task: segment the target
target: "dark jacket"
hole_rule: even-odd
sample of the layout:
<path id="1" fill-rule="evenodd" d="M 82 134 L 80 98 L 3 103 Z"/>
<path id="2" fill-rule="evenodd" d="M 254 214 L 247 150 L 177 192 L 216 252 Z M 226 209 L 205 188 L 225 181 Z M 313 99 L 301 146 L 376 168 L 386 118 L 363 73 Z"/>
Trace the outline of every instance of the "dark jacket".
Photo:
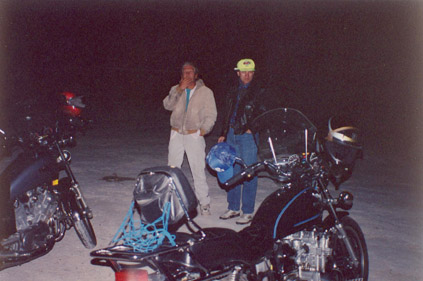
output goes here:
<path id="1" fill-rule="evenodd" d="M 227 97 L 228 97 L 224 114 L 224 121 L 222 129 L 220 136 L 226 136 L 228 132 L 230 127 L 234 127 L 234 134 L 242 134 L 246 132 L 250 128 L 249 124 L 253 119 L 266 110 L 264 101 L 265 95 L 264 96 L 265 90 L 258 85 L 253 82 L 251 82 L 250 86 L 246 89 L 240 89 L 236 86 L 230 89 Z M 237 110 L 234 124 L 231 126 L 230 122 L 237 102 L 238 94 L 240 94 L 240 98 Z"/>

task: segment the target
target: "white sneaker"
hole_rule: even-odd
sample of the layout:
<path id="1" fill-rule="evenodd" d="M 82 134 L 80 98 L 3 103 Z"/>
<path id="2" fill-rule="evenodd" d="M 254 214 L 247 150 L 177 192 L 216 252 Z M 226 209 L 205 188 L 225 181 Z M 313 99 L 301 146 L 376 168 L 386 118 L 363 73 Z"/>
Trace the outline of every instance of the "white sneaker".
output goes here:
<path id="1" fill-rule="evenodd" d="M 210 208 L 210 204 L 206 204 L 208 205 L 200 205 L 200 211 L 201 215 L 211 215 Z"/>
<path id="2" fill-rule="evenodd" d="M 238 220 L 237 219 L 236 224 L 243 225 L 243 224 L 247 224 L 251 222 L 253 218 L 253 214 L 242 214 Z"/>
<path id="3" fill-rule="evenodd" d="M 226 212 L 219 217 L 220 219 L 225 220 L 230 219 L 236 217 L 240 215 L 240 211 L 227 210 Z"/>

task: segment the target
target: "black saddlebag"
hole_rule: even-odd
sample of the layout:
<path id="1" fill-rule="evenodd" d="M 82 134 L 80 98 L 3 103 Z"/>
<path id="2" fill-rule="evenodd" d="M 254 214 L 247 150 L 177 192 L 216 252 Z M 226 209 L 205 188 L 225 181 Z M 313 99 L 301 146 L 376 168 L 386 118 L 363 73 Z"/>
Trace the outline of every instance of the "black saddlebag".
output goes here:
<path id="1" fill-rule="evenodd" d="M 175 224 L 182 218 L 196 209 L 198 202 L 194 192 L 183 172 L 179 168 L 166 166 L 148 168 L 144 170 L 138 175 L 137 182 L 134 192 L 134 200 L 137 204 L 140 215 L 141 221 L 146 224 L 153 222 L 162 215 L 166 203 L 170 203 L 169 219 L 168 222 L 170 225 Z"/>

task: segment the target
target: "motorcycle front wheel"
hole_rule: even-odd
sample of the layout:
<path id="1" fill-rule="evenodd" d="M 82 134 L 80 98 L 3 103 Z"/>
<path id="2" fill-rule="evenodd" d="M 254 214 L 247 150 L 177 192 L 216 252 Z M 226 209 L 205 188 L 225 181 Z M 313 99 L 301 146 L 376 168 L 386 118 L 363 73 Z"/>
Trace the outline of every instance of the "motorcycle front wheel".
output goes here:
<path id="1" fill-rule="evenodd" d="M 87 217 L 83 216 L 78 216 L 78 218 L 74 218 L 73 223 L 74 221 L 74 227 L 77 234 L 84 247 L 88 249 L 91 249 L 95 247 L 97 242 L 94 230 L 90 221 Z"/>
<path id="2" fill-rule="evenodd" d="M 333 249 L 333 255 L 334 261 L 337 266 L 338 270 L 342 273 L 344 280 L 361 280 L 366 281 L 368 280 L 369 266 L 368 252 L 364 236 L 362 231 L 358 224 L 351 218 L 346 216 L 341 219 L 341 222 L 350 242 L 359 263 L 357 266 L 353 266 L 347 249 L 343 240 L 336 236 L 334 240 Z"/>

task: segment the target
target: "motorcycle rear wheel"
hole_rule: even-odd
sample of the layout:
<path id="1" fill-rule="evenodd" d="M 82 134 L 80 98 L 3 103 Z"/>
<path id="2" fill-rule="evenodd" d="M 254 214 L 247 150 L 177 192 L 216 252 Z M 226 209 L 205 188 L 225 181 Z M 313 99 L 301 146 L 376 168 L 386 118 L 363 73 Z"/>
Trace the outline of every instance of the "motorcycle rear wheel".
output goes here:
<path id="1" fill-rule="evenodd" d="M 74 227 L 77 234 L 84 247 L 88 249 L 91 249 L 95 247 L 97 242 L 94 230 L 90 221 L 88 218 L 83 216 L 78 219 L 74 220 Z"/>
<path id="2" fill-rule="evenodd" d="M 359 280 L 368 281 L 369 263 L 368 252 L 364 236 L 362 231 L 358 224 L 351 217 L 346 216 L 341 219 L 341 222 L 350 242 L 353 249 L 359 262 L 359 266 L 353 267 L 351 264 L 348 251 L 342 239 L 335 237 L 333 248 L 333 257 L 338 269 L 342 274 L 345 280 Z"/>

